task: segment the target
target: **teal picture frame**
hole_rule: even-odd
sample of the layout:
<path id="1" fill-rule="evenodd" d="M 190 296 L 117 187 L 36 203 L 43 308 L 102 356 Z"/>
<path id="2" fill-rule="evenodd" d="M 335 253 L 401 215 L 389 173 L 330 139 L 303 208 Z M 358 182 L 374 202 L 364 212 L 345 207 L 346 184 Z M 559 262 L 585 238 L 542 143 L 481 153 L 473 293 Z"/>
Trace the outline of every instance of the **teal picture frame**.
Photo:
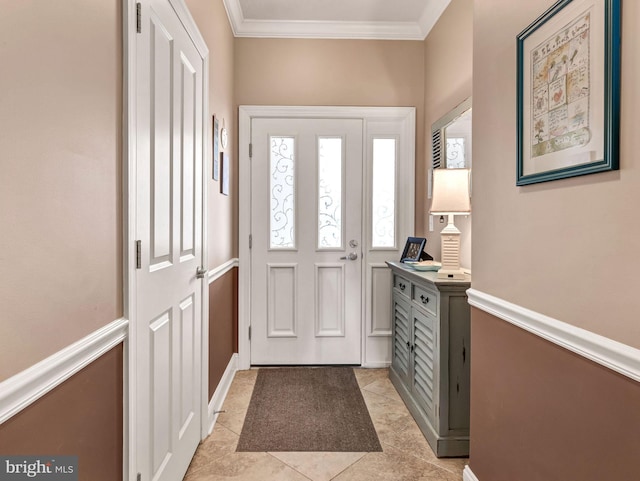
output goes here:
<path id="1" fill-rule="evenodd" d="M 520 186 L 619 169 L 620 66 L 620 48 L 621 0 L 592 0 L 588 3 L 559 0 L 517 36 L 517 172 L 516 185 Z"/>

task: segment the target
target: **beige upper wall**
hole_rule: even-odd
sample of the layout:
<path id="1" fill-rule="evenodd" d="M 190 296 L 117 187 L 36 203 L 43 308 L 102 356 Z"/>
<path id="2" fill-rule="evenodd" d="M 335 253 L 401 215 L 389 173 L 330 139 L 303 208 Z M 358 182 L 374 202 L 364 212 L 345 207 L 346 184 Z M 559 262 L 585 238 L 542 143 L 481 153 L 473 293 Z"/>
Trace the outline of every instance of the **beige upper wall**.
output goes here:
<path id="1" fill-rule="evenodd" d="M 0 57 L 3 66 L 0 81 L 0 276 L 0 381 L 22 370 L 106 324 L 122 316 L 121 141 L 121 0 L 69 0 L 62 2 L 2 1 L 0 5 Z"/>
<path id="2" fill-rule="evenodd" d="M 405 106 L 416 107 L 417 140 L 416 151 L 416 168 L 424 170 L 424 43 L 416 41 L 311 40 L 295 39 L 259 39 L 237 38 L 235 55 L 236 105 L 384 106 Z M 424 213 L 424 202 L 416 206 L 416 232 L 423 231 Z M 415 185 L 418 192 L 424 191 L 424 182 L 418 177 Z"/>
<path id="3" fill-rule="evenodd" d="M 238 173 L 235 149 L 237 143 L 236 112 L 233 101 L 234 95 L 234 38 L 222 0 L 186 0 L 187 5 L 209 49 L 209 131 L 212 127 L 212 115 L 217 116 L 220 130 L 224 124 L 229 134 L 229 142 L 225 151 L 231 160 L 230 181 L 230 195 L 226 196 L 220 193 L 220 180 L 216 181 L 212 180 L 212 158 L 206 159 L 208 182 L 208 263 L 210 270 L 238 256 L 237 226 L 238 210 Z"/>
<path id="4" fill-rule="evenodd" d="M 424 169 L 416 169 L 416 177 L 421 180 L 422 188 L 416 191 L 417 204 L 425 206 L 423 223 L 424 231 L 416 232 L 427 237 L 427 251 L 437 259 L 440 259 L 440 232 L 446 224 L 439 224 L 438 218 L 434 218 L 434 232 L 428 232 L 428 207 L 431 201 L 427 199 L 427 171 L 432 162 L 431 147 L 431 125 L 466 99 L 472 95 L 473 27 L 473 0 L 452 0 L 447 8 L 425 40 L 425 150 L 426 165 Z M 463 267 L 471 268 L 471 217 L 456 216 L 455 221 L 456 225 L 461 231 L 461 263 Z"/>
<path id="5" fill-rule="evenodd" d="M 637 292 L 640 255 L 638 250 L 640 231 L 637 208 L 640 203 L 640 137 L 634 132 L 640 120 L 640 94 L 636 85 L 640 74 L 640 58 L 637 54 L 635 32 L 640 24 L 640 2 L 623 2 L 620 170 L 522 187 L 515 187 L 516 165 L 516 35 L 554 3 L 549 0 L 485 0 L 474 5 L 473 161 L 474 165 L 473 230 L 473 287 L 479 290 L 640 349 L 640 298 Z"/>

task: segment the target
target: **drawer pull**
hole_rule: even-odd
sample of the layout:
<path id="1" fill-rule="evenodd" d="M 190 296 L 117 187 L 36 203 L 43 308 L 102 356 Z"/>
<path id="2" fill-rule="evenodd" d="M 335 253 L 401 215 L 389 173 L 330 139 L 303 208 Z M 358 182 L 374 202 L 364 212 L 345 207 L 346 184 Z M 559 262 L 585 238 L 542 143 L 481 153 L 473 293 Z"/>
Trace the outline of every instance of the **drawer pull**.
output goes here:
<path id="1" fill-rule="evenodd" d="M 429 301 L 429 297 L 425 297 L 424 295 L 421 295 L 420 298 L 423 304 L 427 304 Z"/>
<path id="2" fill-rule="evenodd" d="M 405 284 L 399 283 L 400 290 L 403 291 L 405 290 L 406 286 Z"/>
<path id="3" fill-rule="evenodd" d="M 407 343 L 407 348 L 411 347 L 410 346 L 410 342 L 408 340 L 407 342 L 406 345 Z"/>

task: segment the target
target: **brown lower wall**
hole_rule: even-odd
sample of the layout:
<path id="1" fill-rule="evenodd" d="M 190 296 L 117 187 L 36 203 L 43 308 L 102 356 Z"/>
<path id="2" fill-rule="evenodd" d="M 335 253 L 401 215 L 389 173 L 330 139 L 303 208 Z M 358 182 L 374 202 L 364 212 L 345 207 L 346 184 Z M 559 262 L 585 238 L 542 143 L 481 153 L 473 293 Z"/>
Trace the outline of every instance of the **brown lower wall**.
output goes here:
<path id="1" fill-rule="evenodd" d="M 238 323 L 238 269 L 234 268 L 209 285 L 209 399 L 211 399 L 233 354 L 238 352 L 238 333 L 237 329 Z"/>
<path id="2" fill-rule="evenodd" d="M 118 345 L 95 361 L 0 426 L 0 455 L 77 455 L 79 464 L 79 479 L 95 481 L 121 481 L 123 472 L 123 345 Z"/>
<path id="3" fill-rule="evenodd" d="M 477 309 L 472 309 L 471 414 L 471 440 L 470 467 L 480 481 L 599 481 L 619 479 L 637 479 L 640 475 L 640 384 L 497 318 Z"/>

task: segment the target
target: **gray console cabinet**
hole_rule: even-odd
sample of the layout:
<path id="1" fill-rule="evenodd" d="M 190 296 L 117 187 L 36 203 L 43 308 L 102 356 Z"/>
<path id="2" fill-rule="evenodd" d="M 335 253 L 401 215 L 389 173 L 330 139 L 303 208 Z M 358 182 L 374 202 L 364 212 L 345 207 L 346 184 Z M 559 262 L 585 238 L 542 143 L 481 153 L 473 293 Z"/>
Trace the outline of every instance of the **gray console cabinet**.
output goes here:
<path id="1" fill-rule="evenodd" d="M 463 281 L 437 280 L 437 272 L 418 272 L 400 263 L 386 262 L 393 272 L 392 317 L 393 334 L 392 361 L 389 377 L 434 451 L 438 457 L 468 456 L 469 452 L 470 335 L 470 311 L 466 294 L 471 282 L 470 275 Z"/>

